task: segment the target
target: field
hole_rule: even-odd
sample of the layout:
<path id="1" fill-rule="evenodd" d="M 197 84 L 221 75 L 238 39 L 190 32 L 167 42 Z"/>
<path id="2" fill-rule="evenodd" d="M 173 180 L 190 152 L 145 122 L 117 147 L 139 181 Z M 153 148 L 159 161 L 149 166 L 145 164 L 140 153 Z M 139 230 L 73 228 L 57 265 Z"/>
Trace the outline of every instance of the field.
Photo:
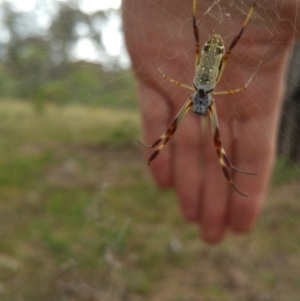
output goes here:
<path id="1" fill-rule="evenodd" d="M 300 289 L 300 197 L 300 171 L 281 160 L 277 165 L 266 205 L 254 229 L 250 234 L 242 236 L 228 236 L 224 242 L 217 246 L 211 247 L 200 241 L 196 227 L 185 222 L 180 215 L 175 194 L 169 190 L 160 190 L 152 182 L 139 147 L 135 141 L 139 136 L 139 118 L 136 111 L 98 108 L 71 105 L 65 106 L 48 106 L 41 112 L 36 112 L 30 104 L 16 101 L 12 102 L 2 101 L 0 105 L 0 238 L 0 300 L 61 301 L 137 301 L 141 300 L 188 301 L 231 301 L 235 300 L 252 301 L 299 301 Z"/>

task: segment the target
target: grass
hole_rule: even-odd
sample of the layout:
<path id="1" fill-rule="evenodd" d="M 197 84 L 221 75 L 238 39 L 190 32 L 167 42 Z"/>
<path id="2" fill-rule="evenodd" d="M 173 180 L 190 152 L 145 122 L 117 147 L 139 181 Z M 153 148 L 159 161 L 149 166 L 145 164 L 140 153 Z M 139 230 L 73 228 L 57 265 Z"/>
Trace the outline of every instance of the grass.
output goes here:
<path id="1" fill-rule="evenodd" d="M 168 301 L 203 300 L 221 301 L 246 300 L 296 301 L 300 293 L 299 258 L 300 246 L 299 207 L 300 189 L 298 182 L 299 176 L 297 168 L 291 165 L 287 166 L 280 160 L 276 168 L 267 204 L 254 229 L 250 234 L 239 237 L 228 236 L 225 242 L 215 247 L 207 246 L 199 240 L 196 227 L 183 221 L 177 206 L 175 194 L 171 191 L 161 191 L 154 186 L 135 140 L 139 135 L 138 114 L 133 111 L 93 108 L 76 106 L 48 107 L 38 115 L 31 106 L 23 102 L 2 102 L 0 104 L 0 171 L 0 299 L 5 301 L 16 300 L 86 301 L 91 300 L 164 300 Z"/>

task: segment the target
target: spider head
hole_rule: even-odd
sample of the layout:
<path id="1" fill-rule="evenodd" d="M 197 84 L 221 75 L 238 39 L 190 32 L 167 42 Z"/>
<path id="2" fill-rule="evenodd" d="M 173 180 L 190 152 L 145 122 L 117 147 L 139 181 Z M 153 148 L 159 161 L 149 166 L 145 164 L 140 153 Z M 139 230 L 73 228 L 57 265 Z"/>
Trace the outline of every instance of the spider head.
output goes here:
<path id="1" fill-rule="evenodd" d="M 195 113 L 203 116 L 207 115 L 208 109 L 211 103 L 211 94 L 209 93 L 204 93 L 204 92 L 200 90 L 195 92 L 192 97 L 192 103 L 193 103 L 191 111 Z"/>

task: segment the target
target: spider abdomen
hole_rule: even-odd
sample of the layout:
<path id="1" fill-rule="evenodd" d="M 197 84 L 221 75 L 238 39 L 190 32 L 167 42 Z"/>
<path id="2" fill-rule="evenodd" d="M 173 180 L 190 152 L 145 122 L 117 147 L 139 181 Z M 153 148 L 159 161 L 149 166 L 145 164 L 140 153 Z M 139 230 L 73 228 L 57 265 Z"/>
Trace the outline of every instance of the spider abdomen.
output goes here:
<path id="1" fill-rule="evenodd" d="M 215 87 L 218 80 L 221 65 L 225 49 L 221 36 L 217 34 L 213 34 L 211 37 L 204 45 L 201 52 L 196 70 L 196 72 L 193 83 L 196 90 L 200 91 L 201 90 L 205 92 L 212 91 Z"/>

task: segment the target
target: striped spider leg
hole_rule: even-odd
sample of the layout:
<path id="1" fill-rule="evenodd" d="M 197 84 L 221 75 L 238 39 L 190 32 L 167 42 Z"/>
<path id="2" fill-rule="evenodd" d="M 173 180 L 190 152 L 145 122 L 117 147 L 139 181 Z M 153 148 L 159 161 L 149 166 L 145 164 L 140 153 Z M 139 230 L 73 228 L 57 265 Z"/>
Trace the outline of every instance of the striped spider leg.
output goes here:
<path id="1" fill-rule="evenodd" d="M 230 185 L 232 185 L 235 190 L 242 195 L 246 197 L 248 197 L 248 195 L 242 192 L 237 188 L 232 179 L 231 171 L 234 170 L 245 174 L 252 175 L 256 175 L 256 173 L 248 172 L 239 169 L 232 165 L 232 164 L 226 154 L 221 142 L 219 125 L 217 115 L 215 104 L 213 99 L 212 99 L 210 107 L 208 109 L 210 114 L 212 130 L 214 138 L 214 142 L 218 158 L 224 174 L 226 178 Z"/>
<path id="2" fill-rule="evenodd" d="M 156 148 L 149 158 L 148 165 L 156 158 L 159 153 L 165 146 L 174 134 L 185 114 L 191 109 L 193 113 L 205 116 L 209 112 L 216 151 L 220 165 L 227 180 L 232 187 L 241 195 L 247 197 L 248 195 L 240 191 L 233 182 L 232 175 L 232 170 L 251 175 L 256 175 L 256 173 L 248 172 L 238 169 L 230 162 L 222 145 L 220 136 L 220 132 L 216 109 L 212 95 L 233 94 L 245 90 L 251 81 L 255 73 L 251 77 L 243 87 L 222 91 L 214 91 L 216 85 L 220 80 L 232 50 L 238 42 L 242 35 L 252 15 L 256 5 L 257 0 L 254 1 L 238 34 L 234 38 L 226 52 L 222 38 L 219 34 L 213 34 L 210 38 L 204 45 L 200 54 L 199 39 L 199 32 L 196 20 L 196 0 L 193 0 L 193 31 L 196 43 L 195 50 L 195 74 L 193 82 L 193 87 L 182 83 L 171 78 L 164 74 L 162 70 L 153 62 L 158 71 L 161 73 L 164 79 L 176 85 L 194 92 L 185 103 L 165 133 L 161 136 L 151 145 L 146 145 L 138 141 L 143 146 L 149 148 Z"/>
<path id="3" fill-rule="evenodd" d="M 158 146 L 156 150 L 152 153 L 148 160 L 148 165 L 153 161 L 168 142 L 170 139 L 174 134 L 185 114 L 188 112 L 192 105 L 192 95 L 186 102 L 172 122 L 166 132 L 162 135 L 151 145 L 146 145 L 141 142 L 137 140 L 139 144 L 147 148 L 154 148 Z"/>

